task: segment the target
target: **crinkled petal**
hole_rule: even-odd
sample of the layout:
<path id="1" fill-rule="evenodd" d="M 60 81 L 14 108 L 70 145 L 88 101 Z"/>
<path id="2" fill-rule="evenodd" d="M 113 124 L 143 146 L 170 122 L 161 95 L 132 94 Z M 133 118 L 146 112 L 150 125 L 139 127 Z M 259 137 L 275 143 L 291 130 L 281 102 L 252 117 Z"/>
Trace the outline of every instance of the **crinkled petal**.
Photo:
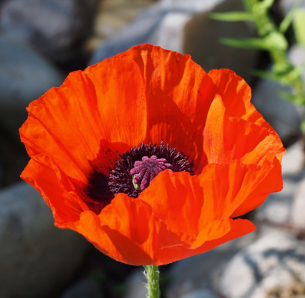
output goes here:
<path id="1" fill-rule="evenodd" d="M 47 154 L 69 177 L 85 183 L 88 175 L 97 169 L 103 173 L 107 172 L 117 157 L 134 146 L 138 146 L 142 142 L 160 143 L 162 141 L 178 148 L 194 160 L 197 167 L 202 168 L 205 162 L 205 158 L 203 150 L 203 131 L 209 107 L 215 96 L 215 87 L 210 77 L 195 63 L 188 56 L 149 45 L 134 46 L 128 51 L 89 67 L 84 71 L 79 71 L 71 73 L 60 88 L 53 88 L 39 99 L 31 103 L 28 109 L 29 117 L 20 130 L 21 139 L 25 144 L 28 152 L 31 157 L 37 154 Z"/>
<path id="2" fill-rule="evenodd" d="M 254 230 L 254 226 L 248 221 L 240 220 L 234 221 L 230 219 L 212 222 L 205 226 L 198 237 L 198 241 L 190 244 L 181 240 L 180 235 L 174 233 L 168 229 L 167 225 L 154 215 L 151 207 L 144 201 L 131 198 L 121 193 L 113 200 L 112 204 L 103 209 L 99 216 L 90 211 L 83 212 L 79 222 L 74 222 L 70 224 L 71 228 L 82 234 L 100 250 L 107 255 L 119 261 L 134 265 L 144 265 L 151 264 L 160 265 L 165 264 L 197 254 L 210 249 L 225 242 L 248 233 Z"/>
<path id="3" fill-rule="evenodd" d="M 266 161 L 272 162 L 275 156 L 280 160 L 285 150 L 275 131 L 271 130 L 248 121 L 241 118 L 227 116 L 225 104 L 221 97 L 216 97 L 212 104 L 211 104 L 207 119 L 204 134 L 204 149 L 207 157 L 208 163 L 228 163 L 233 160 L 238 159 L 247 164 L 256 164 L 260 165 Z"/>
<path id="4" fill-rule="evenodd" d="M 280 168 L 276 167 L 273 172 L 273 166 L 268 164 L 260 166 L 254 165 L 245 165 L 236 159 L 229 164 L 210 164 L 205 167 L 200 175 L 191 176 L 189 173 L 184 172 L 174 173 L 168 170 L 162 172 L 153 180 L 148 188 L 141 193 L 138 199 L 147 202 L 152 208 L 155 216 L 156 216 L 166 223 L 168 229 L 177 234 L 181 234 L 181 239 L 185 242 L 193 243 L 198 236 L 201 230 L 209 223 L 230 218 L 237 210 L 242 210 L 249 209 L 262 203 L 261 197 L 256 197 L 252 195 L 253 192 L 266 194 L 267 192 L 280 190 L 282 186 L 281 179 L 273 180 L 274 175 L 281 176 Z M 269 182 L 270 185 L 265 191 L 264 188 Z"/>
<path id="5" fill-rule="evenodd" d="M 258 183 L 255 189 L 252 189 L 252 192 L 247 196 L 242 204 L 233 212 L 232 217 L 240 216 L 256 208 L 262 204 L 270 193 L 275 192 L 281 191 L 283 187 L 283 182 L 280 161 L 275 157 L 272 164 L 266 163 L 263 167 L 266 172 L 266 177 L 262 181 Z"/>
<path id="6" fill-rule="evenodd" d="M 21 175 L 22 178 L 38 190 L 48 205 L 52 210 L 56 225 L 60 227 L 66 227 L 66 223 L 78 221 L 81 213 L 88 209 L 87 205 L 82 201 L 74 191 L 72 187 L 62 171 L 58 168 L 48 156 L 41 154 L 42 155 L 37 155 L 32 159 L 30 161 L 24 170 Z"/>
<path id="7" fill-rule="evenodd" d="M 213 230 L 219 228 L 218 234 L 223 236 L 213 239 L 209 241 L 203 242 L 203 244 L 195 248 L 189 247 L 186 245 L 175 245 L 168 247 L 163 247 L 161 250 L 160 256 L 161 262 L 156 263 L 158 265 L 162 265 L 164 260 L 168 260 L 166 263 L 172 262 L 208 251 L 220 245 L 229 241 L 245 235 L 252 232 L 256 229 L 254 225 L 249 220 L 239 219 L 234 220 L 232 219 L 220 222 L 217 222 L 217 225 L 210 226 L 214 233 L 218 233 Z"/>

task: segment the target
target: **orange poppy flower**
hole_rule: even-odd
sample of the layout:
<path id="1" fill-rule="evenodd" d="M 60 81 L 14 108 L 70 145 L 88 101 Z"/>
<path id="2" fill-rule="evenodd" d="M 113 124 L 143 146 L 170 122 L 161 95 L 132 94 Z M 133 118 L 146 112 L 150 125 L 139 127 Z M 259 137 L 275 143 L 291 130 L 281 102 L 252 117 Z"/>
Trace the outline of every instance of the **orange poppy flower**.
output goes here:
<path id="1" fill-rule="evenodd" d="M 75 230 L 85 236 L 94 246 L 105 254 L 119 261 L 134 265 L 165 264 L 207 251 L 225 242 L 253 231 L 255 226 L 247 219 L 233 219 L 261 205 L 269 193 L 282 190 L 281 159 L 284 149 L 278 135 L 250 103 L 251 91 L 246 82 L 229 69 L 213 70 L 207 73 L 187 56 L 147 44 L 134 47 L 126 52 L 89 67 L 84 71 L 72 72 L 59 88 L 53 88 L 40 98 L 29 105 L 27 120 L 20 129 L 21 138 L 31 159 L 21 176 L 39 191 L 53 212 L 56 226 Z"/>

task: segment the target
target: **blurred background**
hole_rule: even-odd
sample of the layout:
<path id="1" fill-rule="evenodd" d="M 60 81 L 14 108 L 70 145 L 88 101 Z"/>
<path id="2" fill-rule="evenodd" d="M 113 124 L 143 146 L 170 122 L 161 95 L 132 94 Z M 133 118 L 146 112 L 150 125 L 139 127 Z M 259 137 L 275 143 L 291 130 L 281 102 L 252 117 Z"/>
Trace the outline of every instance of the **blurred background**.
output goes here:
<path id="1" fill-rule="evenodd" d="M 28 162 L 28 156 L 19 138 L 18 129 L 27 118 L 26 107 L 52 87 L 60 85 L 69 72 L 80 69 L 126 50 L 135 44 L 149 43 L 192 56 L 193 60 L 202 66 L 205 71 L 215 68 L 230 68 L 247 81 L 252 88 L 254 105 L 278 132 L 287 150 L 283 162 L 284 189 L 281 193 L 271 194 L 264 204 L 248 216 L 254 221 L 258 228 L 256 232 L 223 245 L 209 252 L 169 265 L 160 267 L 162 298 L 305 298 L 305 195 L 304 142 L 300 127 L 304 114 L 304 108 L 290 103 L 279 96 L 280 90 L 290 90 L 274 82 L 252 76 L 250 71 L 254 69 L 263 70 L 271 69 L 272 63 L 267 52 L 254 49 L 235 48 L 219 43 L 220 38 L 250 38 L 258 36 L 252 22 L 221 22 L 210 18 L 210 13 L 243 10 L 242 0 L 19 0 L 0 0 L 0 298 L 144 298 L 146 293 L 141 268 L 121 264 L 103 255 L 76 232 L 54 228 L 51 212 L 35 189 L 20 180 L 20 174 Z M 305 62 L 305 53 L 303 48 L 295 42 L 293 30 L 290 25 L 285 35 L 289 43 L 288 56 L 295 67 Z M 290 12 L 295 0 L 276 0 L 268 11 L 277 25 Z M 305 1 L 301 0 L 299 7 L 305 9 Z"/>

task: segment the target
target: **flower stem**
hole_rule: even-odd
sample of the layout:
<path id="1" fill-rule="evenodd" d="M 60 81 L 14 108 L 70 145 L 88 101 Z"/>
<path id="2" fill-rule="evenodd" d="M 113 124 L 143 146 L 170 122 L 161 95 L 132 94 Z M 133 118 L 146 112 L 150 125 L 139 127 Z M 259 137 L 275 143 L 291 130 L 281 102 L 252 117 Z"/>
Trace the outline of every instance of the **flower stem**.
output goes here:
<path id="1" fill-rule="evenodd" d="M 145 275 L 147 279 L 148 297 L 149 298 L 160 298 L 159 281 L 159 275 L 158 266 L 150 265 L 144 266 L 145 268 Z"/>

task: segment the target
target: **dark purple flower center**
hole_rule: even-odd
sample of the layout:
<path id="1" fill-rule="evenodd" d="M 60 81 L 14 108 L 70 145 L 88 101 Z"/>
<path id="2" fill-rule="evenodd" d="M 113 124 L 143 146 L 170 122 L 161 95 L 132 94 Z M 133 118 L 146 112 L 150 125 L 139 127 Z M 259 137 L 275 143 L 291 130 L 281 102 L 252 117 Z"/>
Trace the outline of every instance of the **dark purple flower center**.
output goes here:
<path id="1" fill-rule="evenodd" d="M 110 172 L 108 185 L 109 189 L 113 195 L 120 193 L 125 193 L 132 197 L 137 197 L 143 190 L 147 188 L 153 179 L 162 171 L 168 169 L 174 172 L 186 171 L 193 175 L 193 163 L 189 161 L 187 157 L 181 152 L 177 152 L 175 148 L 170 148 L 169 145 L 165 145 L 161 142 L 160 146 L 145 145 L 142 143 L 138 148 L 134 147 L 129 151 L 122 155 L 120 155 L 120 159 L 116 161 L 116 165 Z"/>

